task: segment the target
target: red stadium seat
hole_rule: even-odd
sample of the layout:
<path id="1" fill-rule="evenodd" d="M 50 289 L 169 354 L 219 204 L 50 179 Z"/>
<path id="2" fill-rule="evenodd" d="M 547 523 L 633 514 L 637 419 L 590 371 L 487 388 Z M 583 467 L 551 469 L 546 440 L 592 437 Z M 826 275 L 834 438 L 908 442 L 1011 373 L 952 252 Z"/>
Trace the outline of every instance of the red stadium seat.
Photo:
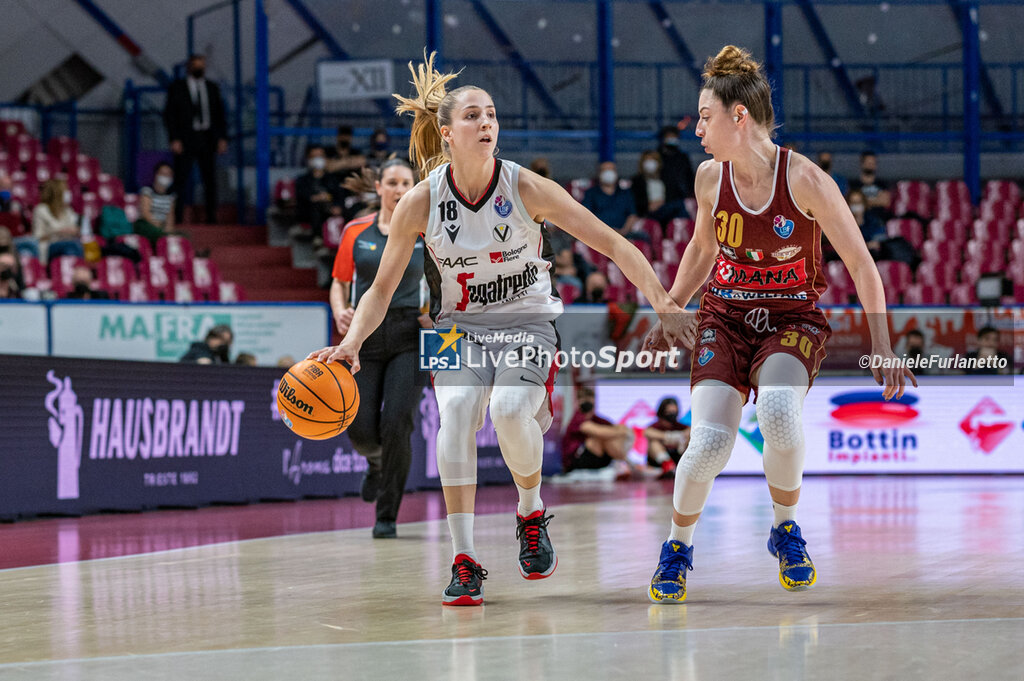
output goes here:
<path id="1" fill-rule="evenodd" d="M 192 282 L 196 287 L 200 294 L 207 300 L 216 300 L 218 296 L 217 287 L 220 281 L 220 277 L 215 263 L 207 258 L 194 258 L 192 262 Z"/>
<path id="2" fill-rule="evenodd" d="M 948 219 L 935 219 L 928 224 L 927 237 L 929 239 L 948 241 L 955 243 L 962 243 L 966 241 L 969 229 L 970 221 L 962 219 L 960 220 Z"/>
<path id="3" fill-rule="evenodd" d="M 564 305 L 571 305 L 581 294 L 581 290 L 575 284 L 558 283 L 556 287 L 559 295 Z"/>
<path id="4" fill-rule="evenodd" d="M 27 232 L 20 214 L 13 212 L 0 212 L 0 226 L 5 227 L 9 230 L 14 237 L 21 236 Z"/>
<path id="5" fill-rule="evenodd" d="M 649 238 L 652 244 L 663 239 L 663 231 L 660 224 L 657 221 L 649 219 L 645 219 L 640 221 L 633 229 L 638 232 L 646 234 Z"/>
<path id="6" fill-rule="evenodd" d="M 71 290 L 73 274 L 74 269 L 79 266 L 88 266 L 88 264 L 84 259 L 77 256 L 64 255 L 50 260 L 48 267 L 51 282 L 53 286 L 53 290 L 60 296 Z"/>
<path id="7" fill-rule="evenodd" d="M 956 283 L 958 272 L 956 265 L 949 261 L 926 261 L 921 263 L 918 267 L 915 277 L 916 282 L 923 285 L 937 287 L 945 291 L 950 290 Z"/>
<path id="8" fill-rule="evenodd" d="M 245 293 L 241 286 L 233 282 L 221 281 L 218 286 L 218 300 L 223 303 L 234 302 L 240 302 L 245 300 Z"/>
<path id="9" fill-rule="evenodd" d="M 96 187 L 96 192 L 103 206 L 104 205 L 113 205 L 124 208 L 124 196 L 125 194 L 123 184 L 119 178 L 105 173 L 102 173 L 97 176 Z"/>
<path id="10" fill-rule="evenodd" d="M 137 194 L 124 194 L 124 209 L 126 217 L 129 222 L 133 223 L 140 217 L 139 198 Z"/>
<path id="11" fill-rule="evenodd" d="M 914 248 L 920 250 L 924 240 L 924 231 L 919 221 L 912 219 L 894 219 L 887 222 L 887 232 L 890 237 L 902 237 L 912 244 Z"/>
<path id="12" fill-rule="evenodd" d="M 100 164 L 98 160 L 81 153 L 76 156 L 74 161 L 74 165 L 71 171 L 76 177 L 79 183 L 85 187 L 90 191 L 95 191 L 98 185 L 98 178 L 101 173 Z"/>
<path id="13" fill-rule="evenodd" d="M 293 203 L 296 197 L 295 182 L 295 178 L 281 178 L 274 184 L 273 198 L 274 202 L 280 205 L 285 204 Z"/>
<path id="14" fill-rule="evenodd" d="M 830 262 L 826 265 L 826 270 L 827 282 L 830 288 L 835 287 L 838 293 L 846 294 L 855 292 L 855 286 L 851 276 L 843 262 L 838 260 Z"/>
<path id="15" fill-rule="evenodd" d="M 153 254 L 152 247 L 148 239 L 136 234 L 116 236 L 115 241 L 122 243 L 138 251 L 143 261 L 154 255 Z"/>
<path id="16" fill-rule="evenodd" d="M 695 224 L 693 220 L 682 218 L 676 218 L 669 222 L 664 236 L 678 243 L 688 243 L 693 237 L 695 229 Z"/>
<path id="17" fill-rule="evenodd" d="M 338 248 L 341 241 L 341 237 L 345 224 L 344 218 L 340 217 L 332 217 L 324 222 L 322 229 L 322 234 L 324 246 L 332 250 Z"/>
<path id="18" fill-rule="evenodd" d="M 1020 202 L 1020 188 L 1016 183 L 1010 180 L 989 180 L 985 185 L 983 191 L 982 204 L 995 200 L 1008 200 L 1014 203 Z"/>
<path id="19" fill-rule="evenodd" d="M 922 244 L 921 253 L 923 261 L 928 262 L 940 262 L 949 263 L 956 265 L 961 262 L 963 255 L 963 249 L 961 245 L 955 242 L 943 240 L 938 240 L 930 238 Z"/>
<path id="20" fill-rule="evenodd" d="M 978 219 L 974 222 L 972 239 L 999 244 L 1003 249 L 1010 242 L 1013 229 L 1013 220 Z"/>
<path id="21" fill-rule="evenodd" d="M 22 270 L 24 283 L 27 288 L 42 288 L 39 282 L 46 282 L 45 288 L 49 288 L 49 282 L 45 268 L 41 262 L 35 257 L 31 255 L 21 254 L 20 259 Z"/>
<path id="22" fill-rule="evenodd" d="M 78 200 L 79 208 L 79 212 L 83 215 L 88 214 L 93 221 L 99 216 L 100 210 L 102 205 L 98 196 L 93 192 L 83 192 Z M 74 208 L 74 200 L 73 205 Z"/>
<path id="23" fill-rule="evenodd" d="M 967 260 L 977 262 L 983 266 L 988 266 L 994 271 L 1003 269 L 1005 265 L 1007 253 L 1007 243 L 1003 242 L 996 242 L 978 239 L 973 239 L 967 242 L 965 251 Z"/>
<path id="24" fill-rule="evenodd" d="M 180 280 L 173 283 L 172 287 L 173 291 L 173 301 L 176 303 L 190 303 L 202 301 L 202 297 L 198 290 L 190 281 L 184 280 Z"/>
<path id="25" fill-rule="evenodd" d="M 615 287 L 626 288 L 631 287 L 630 283 L 618 266 L 613 263 L 609 263 L 605 271 L 606 276 L 610 285 Z"/>
<path id="26" fill-rule="evenodd" d="M 97 280 L 104 289 L 110 291 L 120 291 L 125 288 L 128 283 L 137 279 L 135 268 L 131 261 L 119 256 L 106 256 L 98 262 L 98 273 Z"/>
<path id="27" fill-rule="evenodd" d="M 12 140 L 8 138 L 7 145 L 7 149 L 18 168 L 27 169 L 35 164 L 35 158 L 40 150 L 38 140 L 27 133 L 24 133 L 19 135 Z"/>
<path id="28" fill-rule="evenodd" d="M 899 181 L 893 199 L 892 213 L 898 216 L 914 214 L 927 218 L 931 216 L 932 210 L 932 202 L 931 189 L 926 182 L 918 181 Z"/>
<path id="29" fill-rule="evenodd" d="M 593 185 L 593 180 L 588 178 L 579 178 L 570 181 L 567 187 L 568 192 L 579 202 L 582 202 L 586 191 Z"/>
<path id="30" fill-rule="evenodd" d="M 1016 202 L 1002 200 L 994 202 L 984 203 L 979 207 L 979 219 L 987 221 L 999 221 L 1012 223 L 1017 217 L 1017 206 Z"/>
<path id="31" fill-rule="evenodd" d="M 173 299 L 173 283 L 175 279 L 171 274 L 171 268 L 164 258 L 157 256 L 152 256 L 141 261 L 140 268 L 141 278 L 148 283 L 155 293 L 163 300 L 168 301 Z"/>
<path id="32" fill-rule="evenodd" d="M 6 143 L 8 140 L 13 139 L 27 132 L 25 126 L 21 121 L 13 120 L 2 120 L 0 123 L 0 142 Z"/>
<path id="33" fill-rule="evenodd" d="M 653 249 L 650 243 L 640 238 L 630 238 L 629 240 L 644 256 L 647 261 L 653 263 L 654 259 Z"/>
<path id="34" fill-rule="evenodd" d="M 181 235 L 172 234 L 160 238 L 157 242 L 156 254 L 166 260 L 169 265 L 179 272 L 184 272 L 190 269 L 193 257 L 193 250 L 190 242 Z"/>
<path id="35" fill-rule="evenodd" d="M 653 268 L 663 288 L 669 290 L 674 282 L 675 276 L 678 266 L 677 262 L 662 262 L 654 263 Z"/>
<path id="36" fill-rule="evenodd" d="M 152 288 L 146 280 L 138 279 L 127 284 L 126 289 L 122 292 L 120 299 L 127 302 L 146 302 L 160 300 L 157 294 Z"/>
<path id="37" fill-rule="evenodd" d="M 79 145 L 77 140 L 73 138 L 61 136 L 52 138 L 48 141 L 46 151 L 49 156 L 57 161 L 62 169 L 69 168 L 73 165 L 78 152 Z"/>
<path id="38" fill-rule="evenodd" d="M 945 290 L 940 287 L 916 283 L 909 286 L 904 293 L 902 302 L 906 305 L 946 305 L 946 297 Z"/>
<path id="39" fill-rule="evenodd" d="M 897 296 L 908 288 L 912 281 L 912 274 L 909 265 L 903 262 L 889 261 L 881 261 L 876 263 L 883 285 L 887 292 L 886 296 L 888 300 L 890 290 Z"/>
<path id="40" fill-rule="evenodd" d="M 968 284 L 959 284 L 950 291 L 949 300 L 951 305 L 962 306 L 978 305 L 978 301 L 974 283 Z"/>

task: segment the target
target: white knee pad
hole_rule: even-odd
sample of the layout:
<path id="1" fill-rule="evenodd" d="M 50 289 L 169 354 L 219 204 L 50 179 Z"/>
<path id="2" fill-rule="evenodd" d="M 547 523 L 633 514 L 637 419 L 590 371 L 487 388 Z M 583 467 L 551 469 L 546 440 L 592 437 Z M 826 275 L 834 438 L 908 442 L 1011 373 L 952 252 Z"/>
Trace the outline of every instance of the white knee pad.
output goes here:
<path id="1" fill-rule="evenodd" d="M 735 442 L 736 431 L 719 424 L 700 422 L 692 428 L 689 444 L 679 463 L 678 469 L 693 481 L 706 483 L 712 481 L 724 468 L 728 461 Z"/>
<path id="2" fill-rule="evenodd" d="M 439 416 L 439 426 L 436 451 L 439 476 L 443 486 L 471 485 L 476 483 L 477 469 L 476 433 L 484 424 L 487 389 L 481 386 L 459 385 L 435 385 L 435 394 L 438 402 Z"/>
<path id="3" fill-rule="evenodd" d="M 490 416 L 495 428 L 503 458 L 511 471 L 519 476 L 530 476 L 541 468 L 543 453 L 543 434 L 539 424 L 535 417 L 547 396 L 546 389 L 542 386 L 525 385 L 521 386 L 506 386 L 498 385 L 493 388 L 490 401 Z"/>
<path id="4" fill-rule="evenodd" d="M 756 410 L 759 427 L 765 441 L 764 456 L 764 465 L 767 481 L 771 486 L 784 491 L 791 491 L 800 487 L 805 453 L 802 419 L 803 392 L 789 386 L 769 386 L 760 390 L 757 399 Z"/>

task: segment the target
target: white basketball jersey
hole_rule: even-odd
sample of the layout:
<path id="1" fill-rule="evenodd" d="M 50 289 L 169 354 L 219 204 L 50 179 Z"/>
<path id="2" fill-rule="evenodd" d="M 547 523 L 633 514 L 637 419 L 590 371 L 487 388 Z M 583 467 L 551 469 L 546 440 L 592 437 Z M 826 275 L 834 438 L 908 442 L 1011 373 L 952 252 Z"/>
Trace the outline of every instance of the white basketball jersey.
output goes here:
<path id="1" fill-rule="evenodd" d="M 532 220 L 523 205 L 518 192 L 519 165 L 495 158 L 492 178 L 484 194 L 474 204 L 467 200 L 456 187 L 449 164 L 437 168 L 429 174 L 432 208 L 424 240 L 426 245 L 425 274 L 431 293 L 431 316 L 439 323 L 449 322 L 502 328 L 533 322 L 554 320 L 564 309 L 554 286 L 553 254 L 543 227 Z"/>

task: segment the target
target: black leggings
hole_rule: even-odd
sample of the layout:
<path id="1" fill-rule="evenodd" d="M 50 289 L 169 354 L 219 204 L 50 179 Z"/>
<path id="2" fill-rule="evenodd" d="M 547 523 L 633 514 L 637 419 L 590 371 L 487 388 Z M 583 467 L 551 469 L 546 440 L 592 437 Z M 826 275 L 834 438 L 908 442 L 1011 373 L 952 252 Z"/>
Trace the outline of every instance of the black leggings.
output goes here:
<path id="1" fill-rule="evenodd" d="M 396 521 L 411 463 L 410 437 L 413 429 L 413 417 L 424 391 L 417 384 L 416 378 L 418 363 L 418 311 L 389 310 L 382 325 L 364 343 L 360 358 L 361 367 L 355 378 L 360 394 L 360 405 L 356 416 L 346 432 L 357 452 L 369 458 L 371 466 L 380 465 L 381 479 L 376 508 L 377 521 Z M 373 460 L 380 451 L 380 461 Z"/>

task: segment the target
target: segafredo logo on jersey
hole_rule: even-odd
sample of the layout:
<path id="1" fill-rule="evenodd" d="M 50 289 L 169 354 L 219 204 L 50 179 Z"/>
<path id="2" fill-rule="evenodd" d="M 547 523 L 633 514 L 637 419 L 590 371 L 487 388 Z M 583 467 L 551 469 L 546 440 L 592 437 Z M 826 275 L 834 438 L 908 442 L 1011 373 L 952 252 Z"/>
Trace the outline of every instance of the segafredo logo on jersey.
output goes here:
<path id="1" fill-rule="evenodd" d="M 773 225 L 773 229 L 778 236 L 784 239 L 790 238 L 794 231 L 795 227 L 793 220 L 788 219 L 781 215 L 774 216 Z"/>
<path id="2" fill-rule="evenodd" d="M 496 213 L 502 218 L 506 218 L 512 213 L 512 203 L 500 194 L 495 197 L 493 205 Z"/>
<path id="3" fill-rule="evenodd" d="M 719 260 L 716 269 L 716 282 L 723 286 L 742 288 L 769 290 L 789 288 L 807 283 L 807 277 L 804 258 L 791 263 L 766 267 L 759 267 Z"/>
<path id="4" fill-rule="evenodd" d="M 473 278 L 472 273 L 459 277 L 464 289 L 463 299 L 455 309 L 464 311 L 466 303 L 476 303 L 486 305 L 502 302 L 508 302 L 522 296 L 533 285 L 538 281 L 538 267 L 532 263 L 528 263 L 521 272 L 509 275 L 500 275 L 495 279 L 478 284 L 469 284 L 468 280 Z"/>
<path id="5" fill-rule="evenodd" d="M 518 259 L 519 257 L 528 246 L 524 243 L 522 246 L 513 249 L 495 252 L 490 252 L 490 263 L 495 264 L 513 261 Z"/>
<path id="6" fill-rule="evenodd" d="M 458 370 L 462 368 L 461 357 L 461 339 L 466 335 L 458 330 L 454 324 L 450 329 L 419 329 L 419 371 L 435 371 Z"/>

